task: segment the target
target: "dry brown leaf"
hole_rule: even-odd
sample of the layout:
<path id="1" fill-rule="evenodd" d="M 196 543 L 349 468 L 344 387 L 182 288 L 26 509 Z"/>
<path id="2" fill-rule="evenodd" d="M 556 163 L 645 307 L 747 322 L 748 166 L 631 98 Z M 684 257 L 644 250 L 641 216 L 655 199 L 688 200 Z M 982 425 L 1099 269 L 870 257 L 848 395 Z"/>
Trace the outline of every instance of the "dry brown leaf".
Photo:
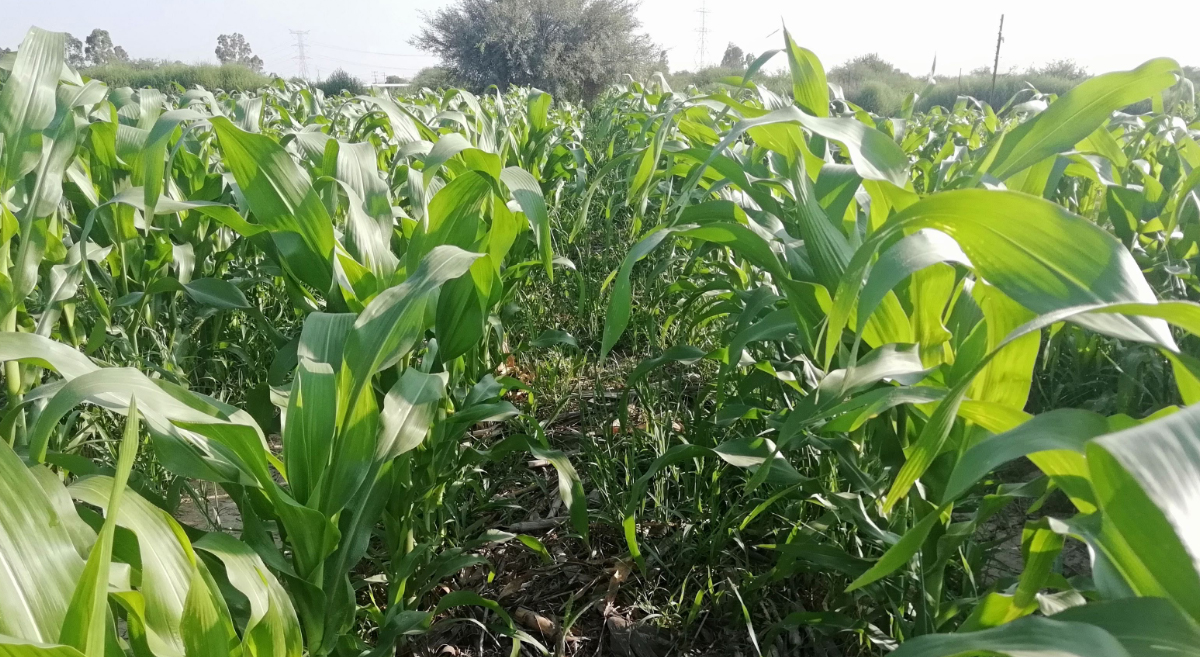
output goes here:
<path id="1" fill-rule="evenodd" d="M 558 625 L 551 619 L 523 607 L 519 607 L 514 611 L 513 616 L 517 621 L 529 629 L 537 631 L 547 638 L 555 638 L 559 633 Z"/>

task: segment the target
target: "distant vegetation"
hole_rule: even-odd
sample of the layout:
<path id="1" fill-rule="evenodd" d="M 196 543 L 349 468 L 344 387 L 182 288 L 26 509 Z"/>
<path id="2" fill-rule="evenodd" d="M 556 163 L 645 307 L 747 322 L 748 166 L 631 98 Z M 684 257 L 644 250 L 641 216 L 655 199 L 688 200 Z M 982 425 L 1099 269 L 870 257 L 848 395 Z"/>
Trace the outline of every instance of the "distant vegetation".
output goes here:
<path id="1" fill-rule="evenodd" d="M 729 42 L 717 66 L 670 72 L 664 52 L 644 34 L 629 0 L 531 0 L 537 7 L 514 0 L 461 0 L 428 16 L 423 30 L 411 43 L 442 58 L 442 64 L 421 69 L 411 80 L 388 75 L 387 83 L 410 82 L 414 88 L 444 89 L 461 86 L 479 92 L 490 86 L 528 85 L 565 97 L 589 98 L 627 73 L 641 80 L 660 70 L 674 90 L 681 92 L 693 87 L 705 93 L 739 81 L 758 55 Z M 993 80 L 990 65 L 950 75 L 916 75 L 903 71 L 873 52 L 830 67 L 827 78 L 847 101 L 879 116 L 896 116 L 911 93 L 920 95 L 915 109 L 923 112 L 934 106 L 952 107 L 960 96 L 972 97 L 998 110 L 1023 89 L 1059 96 L 1090 77 L 1090 72 L 1070 58 L 1022 70 L 1001 71 Z M 234 91 L 255 90 L 272 79 L 241 33 L 220 34 L 215 51 L 221 65 L 154 59 L 134 59 L 103 29 L 96 28 L 82 41 L 67 33 L 64 59 L 70 66 L 113 87 L 153 88 L 168 91 L 195 86 Z M 339 68 L 315 85 L 329 95 L 363 93 L 365 82 Z M 784 97 L 791 95 L 791 81 L 786 69 L 755 72 L 751 80 Z M 1200 68 L 1184 65 L 1183 73 L 1200 87 Z M 536 29 L 510 30 L 510 26 L 535 19 Z M 0 55 L 11 51 L 0 46 Z"/>
<path id="2" fill-rule="evenodd" d="M 529 85 L 568 99 L 591 98 L 626 74 L 641 75 L 665 68 L 664 52 L 642 32 L 636 14 L 637 4 L 628 0 L 460 0 L 427 16 L 423 30 L 410 43 L 439 57 L 460 85 L 479 92 L 491 85 Z"/>
<path id="3" fill-rule="evenodd" d="M 219 65 L 206 63 L 194 64 L 156 60 L 139 60 L 132 62 L 115 62 L 100 66 L 83 69 L 82 74 L 102 81 L 110 87 L 156 88 L 165 91 L 177 90 L 175 84 L 185 89 L 198 85 L 211 90 L 241 91 L 258 89 L 266 85 L 271 78 L 244 65 L 232 63 Z"/>
<path id="4" fill-rule="evenodd" d="M 442 88 L 453 87 L 456 83 L 456 79 L 454 75 L 448 68 L 441 66 L 433 66 L 421 69 L 411 81 L 412 86 L 417 89 L 424 88 L 437 89 Z"/>
<path id="5" fill-rule="evenodd" d="M 960 75 L 936 75 L 931 87 L 928 75 L 920 76 L 904 72 L 876 54 L 866 54 L 829 68 L 828 81 L 838 87 L 846 100 L 875 114 L 890 116 L 899 113 L 906 97 L 913 93 L 921 94 L 915 109 L 924 111 L 934 106 L 952 107 L 959 96 L 969 96 L 999 109 L 1020 91 L 1032 88 L 1044 94 L 1063 94 L 1090 76 L 1090 72 L 1072 60 L 1059 60 L 1021 71 L 1014 69 L 1000 72 L 996 77 L 994 88 L 990 67 L 983 66 Z M 677 71 L 666 76 L 670 85 L 679 92 L 693 85 L 704 92 L 714 90 L 729 78 L 740 78 L 754 58 L 754 54 L 744 53 L 735 44 L 729 44 L 720 65 L 692 71 Z M 780 95 L 790 95 L 790 78 L 786 69 L 755 74 L 753 81 Z M 1200 68 L 1184 66 L 1184 74 L 1196 84 L 1200 84 Z"/>
<path id="6" fill-rule="evenodd" d="M 338 68 L 325 79 L 316 85 L 328 96 L 338 95 L 345 91 L 353 95 L 357 95 L 363 93 L 365 89 L 364 82 L 343 69 Z"/>

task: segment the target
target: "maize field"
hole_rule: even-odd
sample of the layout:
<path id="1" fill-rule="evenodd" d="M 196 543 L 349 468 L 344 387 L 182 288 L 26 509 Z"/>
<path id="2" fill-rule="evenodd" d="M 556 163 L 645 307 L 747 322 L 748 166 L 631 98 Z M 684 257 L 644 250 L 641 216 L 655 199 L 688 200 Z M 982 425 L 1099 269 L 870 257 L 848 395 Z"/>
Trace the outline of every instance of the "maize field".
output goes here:
<path id="1" fill-rule="evenodd" d="M 0 60 L 0 354 L 0 656 L 19 657 L 257 657 L 427 655 L 822 655 L 1200 656 L 1200 278 L 1200 133 L 1195 90 L 1168 58 L 1088 79 L 1058 98 L 1027 89 L 999 108 L 963 96 L 952 106 L 876 117 L 844 100 L 816 56 L 789 36 L 714 93 L 669 88 L 662 77 L 615 86 L 586 107 L 528 88 L 333 97 L 281 78 L 255 94 L 110 88 L 64 65 L 64 35 L 32 28 L 17 51 Z M 763 65 L 786 62 L 793 83 L 790 98 L 754 84 Z"/>

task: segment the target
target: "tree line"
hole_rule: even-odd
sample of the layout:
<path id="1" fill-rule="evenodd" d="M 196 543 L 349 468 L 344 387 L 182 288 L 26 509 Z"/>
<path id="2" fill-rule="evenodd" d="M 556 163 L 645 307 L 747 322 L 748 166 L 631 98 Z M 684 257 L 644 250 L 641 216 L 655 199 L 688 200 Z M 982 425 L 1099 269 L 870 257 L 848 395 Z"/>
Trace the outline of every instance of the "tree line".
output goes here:
<path id="1" fill-rule="evenodd" d="M 65 60 L 68 65 L 77 69 L 93 68 L 118 63 L 129 63 L 133 61 L 124 47 L 115 44 L 108 30 L 96 28 L 82 41 L 71 34 L 67 32 L 65 47 Z M 261 58 L 253 54 L 251 46 L 241 33 L 218 35 L 215 53 L 221 64 L 239 64 L 259 73 L 263 71 L 264 64 Z M 0 54 L 11 52 L 10 48 L 0 48 Z"/>

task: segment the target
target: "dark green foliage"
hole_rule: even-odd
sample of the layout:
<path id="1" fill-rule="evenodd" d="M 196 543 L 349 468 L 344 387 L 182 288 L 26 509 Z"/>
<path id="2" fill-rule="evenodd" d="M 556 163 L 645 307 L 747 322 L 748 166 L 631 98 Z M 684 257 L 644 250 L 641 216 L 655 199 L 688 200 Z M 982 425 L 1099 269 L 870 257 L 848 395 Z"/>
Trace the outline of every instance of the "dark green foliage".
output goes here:
<path id="1" fill-rule="evenodd" d="M 129 56 L 121 46 L 115 46 L 108 31 L 96 28 L 86 38 L 85 54 L 87 62 L 93 65 L 102 65 L 114 62 L 125 62 L 129 60 Z M 70 42 L 67 47 L 70 48 Z"/>
<path id="2" fill-rule="evenodd" d="M 83 42 L 68 33 L 66 36 L 66 45 L 65 60 L 68 65 L 77 68 L 83 67 L 85 63 L 84 46 Z"/>
<path id="3" fill-rule="evenodd" d="M 568 98 L 591 98 L 626 73 L 636 76 L 650 72 L 664 57 L 648 36 L 638 33 L 637 5 L 629 0 L 460 0 L 431 14 L 420 34 L 412 40 L 413 45 L 438 55 L 449 69 L 465 86 L 478 91 L 490 86 L 529 85 Z"/>
<path id="4" fill-rule="evenodd" d="M 234 63 L 243 65 L 257 72 L 262 72 L 263 64 L 262 59 L 253 54 L 250 45 L 240 33 L 223 34 L 218 37 L 215 52 L 221 64 Z"/>
<path id="5" fill-rule="evenodd" d="M 1011 97 L 1024 90 L 1036 89 L 1040 93 L 1061 95 L 1078 84 L 1078 79 L 1064 78 L 1038 73 L 1031 74 L 1005 74 L 997 76 L 993 92 L 991 75 L 969 75 L 961 78 L 939 77 L 937 84 L 920 99 L 917 106 L 922 111 L 934 106 L 952 107 L 958 96 L 970 96 L 997 108 L 1002 107 Z"/>
<path id="6" fill-rule="evenodd" d="M 239 64 L 227 64 L 223 65 L 203 64 L 190 65 L 177 62 L 165 62 L 149 60 L 139 60 L 135 62 L 121 62 L 85 69 L 82 73 L 86 76 L 101 80 L 111 87 L 129 86 L 135 88 L 149 87 L 166 91 L 175 89 L 176 84 L 186 88 L 201 86 L 210 90 L 244 91 L 257 89 L 266 85 L 270 78 Z"/>
<path id="7" fill-rule="evenodd" d="M 363 93 L 364 89 L 364 82 L 343 69 L 339 68 L 332 72 L 326 79 L 317 85 L 327 96 L 332 96 L 347 92 L 354 96 Z"/>
<path id="8" fill-rule="evenodd" d="M 840 86 L 846 100 L 874 113 L 887 116 L 898 112 L 905 98 L 914 93 L 923 94 L 917 104 L 917 109 L 924 110 L 934 106 L 952 107 L 959 96 L 970 96 L 999 109 L 1019 91 L 1034 89 L 1045 94 L 1062 94 L 1087 77 L 1087 72 L 1072 60 L 1059 60 L 1023 72 L 1011 71 L 997 75 L 994 88 L 990 67 L 980 67 L 964 75 L 938 75 L 934 85 L 929 87 L 927 78 L 903 72 L 876 54 L 868 54 L 848 61 L 829 70 L 828 80 Z"/>
<path id="9" fill-rule="evenodd" d="M 421 69 L 411 81 L 412 87 L 417 89 L 424 88 L 436 89 L 452 87 L 457 85 L 457 80 L 452 72 L 448 68 L 440 66 L 434 66 Z"/>
<path id="10" fill-rule="evenodd" d="M 720 67 L 734 69 L 744 69 L 752 63 L 755 57 L 753 53 L 746 53 L 738 46 L 731 41 L 727 46 L 720 63 Z"/>

